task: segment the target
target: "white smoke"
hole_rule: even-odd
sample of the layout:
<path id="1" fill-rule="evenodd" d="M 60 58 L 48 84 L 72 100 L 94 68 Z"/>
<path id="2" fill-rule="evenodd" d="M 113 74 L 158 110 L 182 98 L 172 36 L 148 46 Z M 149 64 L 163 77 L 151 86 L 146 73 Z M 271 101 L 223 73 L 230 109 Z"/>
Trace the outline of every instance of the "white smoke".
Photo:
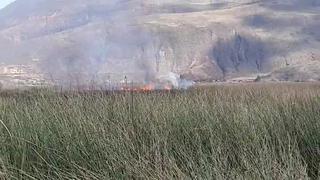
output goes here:
<path id="1" fill-rule="evenodd" d="M 194 83 L 195 82 L 184 79 L 181 78 L 180 75 L 172 72 L 167 73 L 169 74 L 158 76 L 157 78 L 160 83 L 168 83 L 172 85 L 174 89 L 187 89 L 194 85 Z"/>
<path id="2" fill-rule="evenodd" d="M 181 80 L 180 75 L 170 72 L 160 76 L 157 72 L 157 58 L 158 50 L 155 39 L 157 39 L 153 34 L 137 22 L 137 19 L 143 15 L 143 1 L 137 0 L 133 1 L 125 0 L 115 0 L 107 2 L 96 0 L 88 4 L 84 11 L 90 15 L 84 16 L 88 22 L 84 30 L 76 30 L 70 34 L 68 38 L 75 42 L 62 46 L 54 46 L 43 64 L 43 70 L 60 85 L 71 84 L 67 81 L 77 81 L 73 83 L 87 84 L 93 80 L 100 85 L 107 82 L 122 83 L 125 77 L 130 82 L 145 84 L 158 82 L 161 83 L 164 81 L 175 88 L 181 88 L 185 89 L 192 85 L 190 81 Z M 104 8 L 96 7 L 100 4 Z M 90 21 L 94 19 L 94 24 Z"/>

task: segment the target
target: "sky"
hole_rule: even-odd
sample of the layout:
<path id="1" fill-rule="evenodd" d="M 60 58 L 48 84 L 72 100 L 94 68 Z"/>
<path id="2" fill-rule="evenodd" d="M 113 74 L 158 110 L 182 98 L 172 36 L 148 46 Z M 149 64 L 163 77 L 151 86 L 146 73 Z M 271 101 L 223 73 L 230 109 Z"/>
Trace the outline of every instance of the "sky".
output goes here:
<path id="1" fill-rule="evenodd" d="M 4 8 L 6 6 L 16 0 L 0 0 L 0 9 Z"/>

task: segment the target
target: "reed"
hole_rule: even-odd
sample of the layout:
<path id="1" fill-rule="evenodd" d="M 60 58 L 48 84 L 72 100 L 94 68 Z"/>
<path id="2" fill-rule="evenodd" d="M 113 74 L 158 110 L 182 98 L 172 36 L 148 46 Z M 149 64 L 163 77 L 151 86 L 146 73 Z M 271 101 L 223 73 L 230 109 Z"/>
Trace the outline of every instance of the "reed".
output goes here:
<path id="1" fill-rule="evenodd" d="M 184 91 L 165 91 L 142 93 L 122 93 L 98 91 L 70 92 L 57 92 L 45 89 L 37 89 L 26 91 L 6 91 L 0 93 L 0 179 L 310 179 L 317 179 L 319 174 L 320 152 L 320 86 L 316 84 L 259 84 L 255 85 L 240 85 L 200 87 Z"/>

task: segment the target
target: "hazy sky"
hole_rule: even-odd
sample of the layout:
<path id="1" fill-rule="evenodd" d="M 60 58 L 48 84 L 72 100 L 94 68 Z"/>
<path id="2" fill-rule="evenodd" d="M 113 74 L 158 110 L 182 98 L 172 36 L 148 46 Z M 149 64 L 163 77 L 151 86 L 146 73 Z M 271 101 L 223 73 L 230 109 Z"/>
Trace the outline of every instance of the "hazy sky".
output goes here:
<path id="1" fill-rule="evenodd" d="M 16 0 L 0 0 L 0 9 L 1 9 L 9 4 L 14 1 Z"/>

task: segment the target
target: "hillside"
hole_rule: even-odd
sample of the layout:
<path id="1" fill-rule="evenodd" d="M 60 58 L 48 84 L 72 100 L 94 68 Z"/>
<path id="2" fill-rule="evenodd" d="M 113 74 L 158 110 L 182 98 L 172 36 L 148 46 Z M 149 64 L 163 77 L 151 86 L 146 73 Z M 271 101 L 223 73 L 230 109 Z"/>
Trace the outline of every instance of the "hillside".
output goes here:
<path id="1" fill-rule="evenodd" d="M 320 3 L 316 0 L 302 1 L 284 1 L 280 2 L 268 0 L 260 1 L 245 0 L 234 2 L 225 0 L 217 1 L 180 1 L 150 0 L 146 1 L 132 0 L 116 0 L 112 1 L 96 0 L 74 0 L 70 1 L 58 0 L 18 0 L 6 8 L 0 11 L 0 61 L 5 64 L 31 64 L 36 62 L 40 72 L 56 79 L 65 79 L 72 74 L 79 74 L 92 77 L 102 73 L 122 77 L 126 75 L 138 81 L 148 81 L 170 73 L 175 73 L 186 79 L 198 81 L 226 80 L 237 77 L 258 76 L 265 76 L 264 80 L 307 81 L 320 80 Z"/>

